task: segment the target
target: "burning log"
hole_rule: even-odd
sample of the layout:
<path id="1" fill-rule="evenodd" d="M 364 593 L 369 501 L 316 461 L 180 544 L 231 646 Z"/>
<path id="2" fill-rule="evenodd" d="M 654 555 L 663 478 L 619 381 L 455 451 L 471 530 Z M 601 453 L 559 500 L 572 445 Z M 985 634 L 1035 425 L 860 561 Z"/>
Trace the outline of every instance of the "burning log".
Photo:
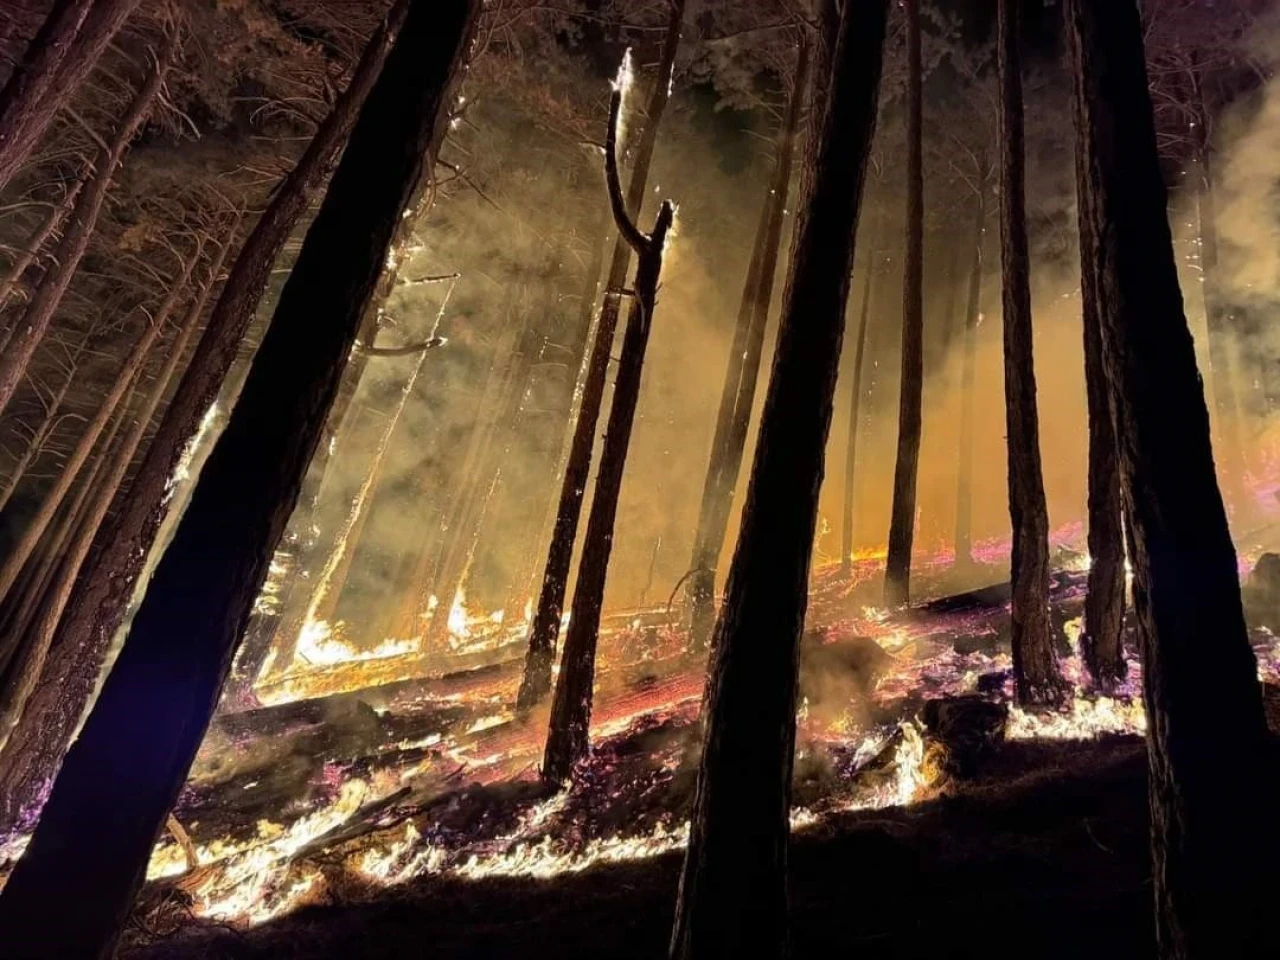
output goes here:
<path id="1" fill-rule="evenodd" d="M 970 695 L 931 700 L 926 702 L 922 716 L 927 733 L 926 744 L 937 744 L 941 752 L 940 768 L 947 774 L 961 779 L 973 776 L 984 761 L 1004 742 L 1009 709 L 1005 704 L 992 702 L 982 697 Z"/>

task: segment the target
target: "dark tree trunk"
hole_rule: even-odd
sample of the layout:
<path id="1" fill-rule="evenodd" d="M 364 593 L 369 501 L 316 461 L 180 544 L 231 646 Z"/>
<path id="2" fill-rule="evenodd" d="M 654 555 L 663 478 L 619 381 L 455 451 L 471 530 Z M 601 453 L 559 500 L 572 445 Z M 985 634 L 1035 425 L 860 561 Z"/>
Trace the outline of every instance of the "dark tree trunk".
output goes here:
<path id="1" fill-rule="evenodd" d="M 758 382 L 769 311 L 772 301 L 795 153 L 804 97 L 809 89 L 811 59 L 807 41 L 801 48 L 772 191 L 775 201 L 769 212 L 769 225 L 747 339 L 738 393 L 723 450 L 723 455 L 710 501 L 710 512 L 706 522 L 705 535 L 695 559 L 693 577 L 705 577 L 704 586 L 694 594 L 697 600 L 691 620 L 694 647 L 704 647 L 714 625 L 716 570 L 726 535 L 744 456 Z"/>
<path id="2" fill-rule="evenodd" d="M 1025 146 L 1021 48 L 1021 20 L 1015 0 L 999 0 L 998 55 L 1000 122 L 1000 223 L 1002 258 L 1003 343 L 1009 506 L 1012 532 L 1011 579 L 1012 651 L 1017 700 L 1024 705 L 1060 702 L 1066 692 L 1053 649 L 1049 612 L 1049 524 L 1040 453 L 1031 307 L 1030 270 L 1025 207 Z"/>
<path id="3" fill-rule="evenodd" d="M 107 648 L 125 616 L 134 590 L 169 507 L 171 478 L 229 374 L 280 251 L 341 152 L 362 105 L 377 76 L 409 3 L 401 1 L 373 38 L 349 84 L 292 173 L 284 179 L 238 255 L 193 354 L 130 486 L 131 494 L 103 530 L 102 549 L 92 553 L 67 603 L 41 684 L 26 710 L 29 719 L 0 754 L 0 827 L 37 800 L 38 793 L 49 782 L 96 685 Z"/>
<path id="4" fill-rule="evenodd" d="M 51 265 L 0 356 L 0 413 L 7 407 L 54 315 L 88 246 L 114 174 L 128 146 L 150 112 L 176 51 L 176 34 L 167 39 L 165 49 L 134 97 L 109 141 L 101 146 L 94 160 L 94 175 L 83 189 L 62 239 L 53 255 Z"/>
<path id="5" fill-rule="evenodd" d="M 0 897 L 0 937 L 11 957 L 110 957 L 146 868 L 147 858 L 201 742 L 277 542 L 296 501 L 307 461 L 313 453 L 398 225 L 447 126 L 450 89 L 460 72 L 480 6 L 478 0 L 411 3 L 404 26 L 363 109 L 325 200 L 310 230 L 228 425 L 206 464 L 193 496 L 132 623 L 129 635 L 76 742 L 68 753 L 31 843 Z"/>
<path id="6" fill-rule="evenodd" d="M 720 618 L 717 623 L 704 710 L 705 728 L 697 790 L 671 945 L 673 958 L 782 957 L 786 948 L 786 871 L 795 729 L 798 650 L 805 614 L 817 507 L 839 363 L 855 235 L 868 153 L 874 132 L 887 12 L 887 0 L 844 4 L 826 110 L 817 147 L 812 189 L 802 212 L 749 488 Z"/>
<path id="7" fill-rule="evenodd" d="M 909 602 L 911 557 L 914 537 L 918 469 L 922 427 L 923 381 L 923 281 L 924 197 L 922 122 L 922 82 L 920 0 L 905 0 L 907 24 L 907 229 L 904 274 L 903 330 L 898 438 L 885 581 L 885 603 L 895 607 Z"/>
<path id="8" fill-rule="evenodd" d="M 961 393 L 957 485 L 957 499 L 955 537 L 955 563 L 959 568 L 973 565 L 972 544 L 972 481 L 977 332 L 981 316 L 980 309 L 983 277 L 986 210 L 985 199 L 980 193 L 976 199 L 976 224 L 963 335 L 963 347 L 960 389 Z"/>
<path id="9" fill-rule="evenodd" d="M 1066 33 L 1074 69 L 1084 263 L 1097 272 L 1103 354 L 1116 424 L 1123 500 L 1131 546 L 1136 621 L 1143 659 L 1158 946 L 1162 958 L 1274 956 L 1274 879 L 1266 868 L 1275 854 L 1275 760 L 1241 606 L 1236 558 L 1215 474 L 1208 413 L 1179 288 L 1145 66 L 1140 16 L 1133 0 L 1068 0 Z"/>
<path id="10" fill-rule="evenodd" d="M 569 627 L 555 689 L 542 770 L 544 777 L 562 784 L 588 752 L 598 631 L 618 503 L 640 391 L 644 361 L 653 320 L 666 241 L 674 219 L 674 209 L 668 201 L 662 204 L 651 235 L 643 235 L 629 218 L 618 173 L 617 140 L 621 93 L 613 92 L 606 150 L 607 177 L 611 203 L 621 236 L 637 254 L 637 268 L 632 305 L 629 313 L 591 508 L 575 588 Z"/>
<path id="11" fill-rule="evenodd" d="M 59 69 L 67 59 L 86 19 L 95 4 L 94 0 L 57 0 L 28 46 L 23 58 L 15 67 L 0 93 L 0 190 L 4 187 L 25 160 L 56 111 L 56 105 L 45 109 L 42 103 L 54 89 Z M 137 1 L 132 0 L 125 5 L 131 8 Z"/>
<path id="12" fill-rule="evenodd" d="M 562 483 L 559 502 L 534 619 L 531 626 L 525 667 L 517 698 L 517 709 L 527 711 L 543 700 L 551 689 L 551 676 L 574 546 L 591 462 L 620 307 L 619 299 L 626 280 L 632 250 L 620 236 L 615 246 L 587 368 L 577 420 Z M 686 0 L 673 0 L 661 59 L 645 113 L 645 125 L 635 152 L 626 200 L 628 217 L 635 218 L 641 212 L 661 118 L 667 106 Z"/>
<path id="13" fill-rule="evenodd" d="M 841 561 L 842 575 L 846 578 L 851 575 L 854 546 L 854 512 L 856 481 L 857 448 L 861 407 L 862 379 L 874 281 L 875 256 L 869 251 L 866 258 L 864 283 L 861 298 L 856 346 L 852 369 L 852 383 L 845 463 L 842 514 L 842 544 Z"/>
<path id="14" fill-rule="evenodd" d="M 1082 310 L 1088 426 L 1088 550 L 1090 559 L 1081 643 L 1082 658 L 1096 686 L 1104 692 L 1111 691 L 1127 674 L 1123 643 L 1126 597 L 1125 551 L 1118 455 L 1107 378 L 1103 362 L 1096 266 L 1082 254 Z M 1079 206 L 1081 236 L 1087 231 L 1084 206 Z"/>

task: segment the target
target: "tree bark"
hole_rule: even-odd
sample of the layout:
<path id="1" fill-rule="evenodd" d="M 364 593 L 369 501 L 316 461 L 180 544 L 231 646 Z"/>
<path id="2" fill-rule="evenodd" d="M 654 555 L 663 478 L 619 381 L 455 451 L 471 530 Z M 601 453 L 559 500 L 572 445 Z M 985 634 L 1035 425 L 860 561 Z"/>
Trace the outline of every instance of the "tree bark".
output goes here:
<path id="1" fill-rule="evenodd" d="M 986 210 L 985 197 L 980 193 L 976 199 L 976 224 L 963 336 L 963 348 L 961 378 L 961 404 L 959 434 L 955 547 L 955 563 L 959 568 L 973 565 L 972 544 L 972 481 L 977 332 L 981 317 L 980 309 L 983 277 Z"/>
<path id="2" fill-rule="evenodd" d="M 561 486 L 560 498 L 527 651 L 526 663 L 517 697 L 517 709 L 526 713 L 548 695 L 568 579 L 589 472 L 619 313 L 619 299 L 629 268 L 631 249 L 620 236 L 614 249 L 590 355 L 571 446 Z M 686 0 L 673 0 L 661 58 L 645 113 L 645 124 L 635 152 L 626 199 L 628 217 L 635 218 L 641 213 L 661 119 L 669 99 L 676 54 L 678 50 Z"/>
<path id="3" fill-rule="evenodd" d="M 69 224 L 53 256 L 53 262 L 0 356 L 0 414 L 6 409 L 54 315 L 88 246 L 114 174 L 127 148 L 149 114 L 176 52 L 176 35 L 169 35 L 165 48 L 131 102 L 110 140 L 99 149 L 94 161 L 95 173 L 83 189 Z"/>
<path id="4" fill-rule="evenodd" d="M 922 82 L 920 0 L 904 0 L 907 23 L 907 230 L 904 273 L 903 329 L 898 439 L 885 580 L 885 602 L 889 607 L 909 603 L 911 558 L 915 524 L 917 480 L 922 427 L 923 381 L 923 279 L 924 199 L 922 121 Z"/>
<path id="5" fill-rule="evenodd" d="M 403 28 L 364 107 L 325 200 L 310 229 L 228 426 L 207 462 L 190 503 L 138 609 L 124 646 L 60 772 L 30 844 L 0 897 L 0 939 L 13 957 L 109 957 L 113 952 L 154 843 L 204 735 L 245 625 L 283 528 L 296 502 L 307 461 L 314 452 L 359 327 L 384 266 L 395 231 L 446 128 L 451 89 L 462 68 L 480 6 L 478 0 L 411 3 Z"/>
<path id="6" fill-rule="evenodd" d="M 765 333 L 772 299 L 804 99 L 809 87 L 811 60 L 808 40 L 802 42 L 771 191 L 774 203 L 767 207 L 768 221 L 762 260 L 751 304 L 751 317 L 742 358 L 736 398 L 719 453 L 718 469 L 707 477 L 712 484 L 709 497 L 704 494 L 707 513 L 701 539 L 696 543 L 690 590 L 693 601 L 690 621 L 692 646 L 696 649 L 704 648 L 714 625 L 716 572 L 728 527 L 744 455 L 759 376 Z"/>
<path id="7" fill-rule="evenodd" d="M 85 21 L 95 4 L 95 0 L 55 0 L 52 8 L 0 92 L 0 189 L 4 188 L 30 152 L 56 111 L 56 107 L 42 111 L 42 103 L 53 90 L 59 68 L 66 62 Z M 64 91 L 65 97 L 73 91 Z"/>
<path id="8" fill-rule="evenodd" d="M 628 319 L 584 543 L 560 672 L 556 684 L 542 770 L 545 777 L 559 784 L 570 778 L 574 765 L 587 755 L 593 698 L 594 669 L 599 626 L 619 496 L 640 392 L 644 360 L 651 331 L 666 241 L 674 220 L 674 209 L 670 202 L 662 203 L 652 233 L 644 236 L 629 218 L 618 173 L 617 135 L 621 106 L 621 92 L 614 90 L 606 148 L 607 178 L 611 204 L 620 235 L 636 253 L 637 263 L 633 300 Z"/>
<path id="9" fill-rule="evenodd" d="M 240 251 L 189 362 L 130 486 L 131 494 L 103 529 L 102 548 L 91 555 L 68 600 L 41 684 L 27 708 L 28 722 L 0 754 L 0 818 L 12 817 L 14 811 L 32 806 L 52 777 L 97 684 L 105 654 L 128 609 L 133 592 L 168 511 L 174 474 L 229 374 L 280 251 L 307 208 L 313 194 L 336 163 L 362 105 L 380 71 L 409 3 L 402 0 L 374 35 L 352 79 L 293 171 L 285 178 Z"/>
<path id="10" fill-rule="evenodd" d="M 810 193 L 801 216 L 749 489 L 715 640 L 704 708 L 705 728 L 697 788 L 671 946 L 673 958 L 782 957 L 786 948 L 786 869 L 795 728 L 798 650 L 805 615 L 819 492 L 840 356 L 854 242 L 867 159 L 874 132 L 888 3 L 884 0 L 845 3 Z"/>
<path id="11" fill-rule="evenodd" d="M 1025 196 L 1025 144 L 1021 46 L 1021 17 L 1015 0 L 998 0 L 998 50 L 1001 188 L 1000 213 L 1002 261 L 1003 349 L 1008 476 L 1008 500 L 1012 532 L 1011 567 L 1012 653 L 1017 700 L 1023 705 L 1060 703 L 1067 691 L 1053 649 L 1049 610 L 1049 524 L 1040 453 Z"/>
<path id="12" fill-rule="evenodd" d="M 842 528 L 841 573 L 846 579 L 851 575 L 854 546 L 854 507 L 856 484 L 857 442 L 858 442 L 863 370 L 874 278 L 875 258 L 869 251 L 865 265 L 865 276 L 861 299 L 855 354 L 853 362 L 849 420 L 846 448 L 842 512 L 843 521 Z"/>
<path id="13" fill-rule="evenodd" d="M 1161 958 L 1274 955 L 1274 878 L 1256 865 L 1270 863 L 1275 853 L 1275 760 L 1241 606 L 1236 557 L 1214 468 L 1209 418 L 1180 292 L 1145 65 L 1140 16 L 1133 0 L 1068 0 L 1066 32 L 1073 68 L 1085 263 L 1097 272 L 1103 353 L 1117 432 L 1123 502 L 1129 528 L 1136 622 L 1143 657 L 1157 938 Z"/>

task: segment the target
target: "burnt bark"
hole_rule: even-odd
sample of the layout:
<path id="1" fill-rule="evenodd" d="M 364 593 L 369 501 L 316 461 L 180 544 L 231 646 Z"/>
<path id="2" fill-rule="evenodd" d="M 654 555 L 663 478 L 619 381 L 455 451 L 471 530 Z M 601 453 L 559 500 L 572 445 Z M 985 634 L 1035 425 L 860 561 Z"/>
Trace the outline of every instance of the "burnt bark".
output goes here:
<path id="1" fill-rule="evenodd" d="M 868 153 L 874 132 L 888 3 L 884 0 L 845 4 L 809 196 L 802 211 L 750 484 L 722 611 L 717 624 L 704 709 L 705 727 L 697 789 L 671 945 L 673 958 L 782 957 L 786 948 L 786 870 L 794 744 L 799 643 L 805 615 L 819 492 L 837 378 L 855 236 Z"/>
<path id="2" fill-rule="evenodd" d="M 411 4 L 402 30 L 364 106 L 324 201 L 310 229 L 229 423 L 206 464 L 190 503 L 139 607 L 122 650 L 60 772 L 32 840 L 0 897 L 0 938 L 11 956 L 107 958 L 112 955 L 153 846 L 204 735 L 272 554 L 297 499 L 307 461 L 313 453 L 398 225 L 446 128 L 450 91 L 461 70 L 481 4 L 476 0 Z"/>
<path id="3" fill-rule="evenodd" d="M 186 369 L 168 405 L 131 484 L 131 495 L 104 527 L 100 550 L 91 554 L 73 590 L 52 645 L 42 681 L 27 708 L 28 720 L 0 754 L 0 827 L 23 808 L 31 806 L 52 777 L 96 685 L 107 648 L 125 616 L 137 582 L 167 514 L 174 473 L 231 370 L 279 252 L 305 212 L 314 192 L 328 175 L 347 140 L 361 106 L 378 75 L 409 3 L 399 2 L 385 25 L 375 33 L 352 79 L 292 172 L 286 177 L 239 252 Z"/>
<path id="4" fill-rule="evenodd" d="M 621 236 L 615 244 L 586 373 L 574 432 L 561 486 L 560 497 L 534 618 L 531 626 L 525 668 L 517 698 L 517 708 L 524 713 L 542 701 L 551 689 L 551 676 L 575 541 L 589 473 L 620 307 L 620 298 L 630 264 L 631 248 Z M 636 147 L 626 198 L 626 212 L 631 219 L 639 215 L 643 204 L 659 126 L 668 101 L 686 0 L 673 0 L 661 58 L 645 113 L 644 128 Z"/>
<path id="5" fill-rule="evenodd" d="M 854 544 L 854 506 L 856 485 L 857 448 L 862 394 L 862 377 L 874 281 L 875 257 L 869 254 L 866 259 L 864 281 L 861 298 L 855 354 L 853 360 L 848 432 L 846 446 L 842 511 L 842 540 L 841 563 L 842 576 L 847 577 L 851 575 Z"/>
<path id="6" fill-rule="evenodd" d="M 1012 529 L 1011 582 L 1012 653 L 1017 700 L 1024 705 L 1061 702 L 1066 691 L 1053 648 L 1049 612 L 1049 524 L 1040 453 L 1025 197 L 1025 143 L 1021 45 L 1021 17 L 1015 0 L 999 0 L 997 53 L 999 80 L 1001 192 L 1000 197 L 1000 223 L 1002 258 L 1003 351 L 1005 394 L 1008 502 Z"/>
<path id="7" fill-rule="evenodd" d="M 1146 72 L 1140 16 L 1133 0 L 1068 0 L 1066 32 L 1073 68 L 1083 257 L 1097 271 L 1103 355 L 1116 425 L 1123 501 L 1130 540 L 1137 633 L 1143 659 L 1157 940 L 1162 958 L 1273 955 L 1274 880 L 1264 867 L 1275 854 L 1275 762 L 1241 605 L 1236 558 L 1215 473 L 1208 412 L 1180 293 Z"/>
<path id="8" fill-rule="evenodd" d="M 905 0 L 907 47 L 907 195 L 902 352 L 898 438 L 885 579 L 885 603 L 891 607 L 909 603 L 911 557 L 915 531 L 917 482 L 922 429 L 923 381 L 923 280 L 924 200 L 922 121 L 922 82 L 920 0 Z"/>
<path id="9" fill-rule="evenodd" d="M 977 329 L 981 320 L 980 310 L 984 264 L 986 209 L 985 197 L 980 193 L 976 199 L 976 222 L 963 333 L 963 348 L 961 370 L 961 409 L 960 413 L 955 536 L 955 564 L 960 567 L 972 565 L 972 485 L 974 417 L 977 340 Z"/>
<path id="10" fill-rule="evenodd" d="M 176 52 L 176 36 L 171 34 L 146 79 L 135 94 L 110 139 L 99 148 L 94 160 L 94 174 L 82 190 L 63 236 L 53 255 L 51 264 L 0 356 L 0 413 L 7 407 L 54 315 L 88 246 L 113 177 L 130 143 L 148 116 Z"/>
<path id="11" fill-rule="evenodd" d="M 598 633 L 618 503 L 640 391 L 644 361 L 653 320 L 666 241 L 675 217 L 671 202 L 662 203 L 652 232 L 644 236 L 629 218 L 618 173 L 617 136 L 622 94 L 613 92 L 606 150 L 607 178 L 611 204 L 620 235 L 636 252 L 637 266 L 632 305 L 628 317 L 590 514 L 587 526 L 560 671 L 556 683 L 542 770 L 544 777 L 561 784 L 588 751 Z"/>

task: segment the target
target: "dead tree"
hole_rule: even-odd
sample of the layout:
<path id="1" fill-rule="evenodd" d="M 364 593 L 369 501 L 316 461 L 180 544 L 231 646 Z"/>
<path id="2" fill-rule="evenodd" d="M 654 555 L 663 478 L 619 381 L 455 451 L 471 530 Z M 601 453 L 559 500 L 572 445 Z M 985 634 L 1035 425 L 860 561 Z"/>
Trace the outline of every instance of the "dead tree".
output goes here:
<path id="1" fill-rule="evenodd" d="M 876 260 L 873 249 L 868 251 L 865 261 L 865 273 L 861 297 L 855 353 L 853 360 L 848 432 L 846 446 L 842 515 L 842 538 L 841 567 L 842 575 L 847 578 L 851 575 L 854 544 L 854 507 L 856 483 L 857 448 L 861 410 L 863 368 L 871 308 Z"/>
<path id="2" fill-rule="evenodd" d="M 36 802 L 36 796 L 53 775 L 97 683 L 108 645 L 123 621 L 137 580 L 166 517 L 173 475 L 230 372 L 280 251 L 304 214 L 316 189 L 325 181 L 341 153 L 365 99 L 378 76 L 409 3 L 402 0 L 376 32 L 350 82 L 292 172 L 282 182 L 238 254 L 199 341 L 130 486 L 131 495 L 104 527 L 100 549 L 90 556 L 69 598 L 40 684 L 26 710 L 29 719 L 0 753 L 0 825 Z"/>
<path id="3" fill-rule="evenodd" d="M 924 181 L 923 175 L 922 84 L 920 0 L 906 0 L 907 64 L 907 195 L 902 352 L 898 436 L 885 581 L 885 603 L 893 607 L 909 602 L 911 559 L 915 525 L 917 480 L 922 428 L 923 380 L 923 311 Z"/>
<path id="4" fill-rule="evenodd" d="M 621 296 L 630 264 L 631 248 L 620 236 L 616 242 L 606 281 L 605 292 L 588 361 L 574 432 L 561 486 L 560 498 L 533 622 L 531 626 L 525 667 L 517 697 L 517 708 L 525 712 L 543 700 L 551 688 L 551 675 L 575 541 L 588 478 L 619 314 Z M 661 118 L 669 99 L 676 55 L 679 45 L 686 0 L 672 0 L 661 58 L 645 112 L 645 124 L 636 147 L 626 199 L 628 217 L 637 218 L 642 208 Z"/>
<path id="5" fill-rule="evenodd" d="M 1157 938 L 1162 958 L 1274 955 L 1274 879 L 1256 866 L 1271 862 L 1275 851 L 1275 759 L 1242 610 L 1236 557 L 1214 468 L 1208 412 L 1183 307 L 1156 140 L 1139 13 L 1134 0 L 1068 0 L 1066 30 L 1074 83 L 1083 261 L 1096 275 L 1103 357 L 1115 421 L 1123 501 L 1130 539 L 1136 624 L 1143 661 Z"/>
<path id="6" fill-rule="evenodd" d="M 744 454 L 759 376 L 765 330 L 772 299 L 804 99 L 807 94 L 812 61 L 809 40 L 802 41 L 787 114 L 780 139 L 773 180 L 762 223 L 764 233 L 755 278 L 748 274 L 743 301 L 746 322 L 740 350 L 736 335 L 728 373 L 716 429 L 702 502 L 689 583 L 691 647 L 704 647 L 714 625 L 716 573 L 727 530 Z M 731 403 L 724 402 L 730 391 L 730 380 L 734 380 Z"/>
<path id="7" fill-rule="evenodd" d="M 745 509 L 715 636 L 704 708 L 705 729 L 697 788 L 671 946 L 672 958 L 782 957 L 786 948 L 786 870 L 795 728 L 798 650 L 805 614 L 819 494 L 838 369 L 856 229 L 869 150 L 874 133 L 888 1 L 845 2 L 809 196 L 802 212 Z"/>
<path id="8" fill-rule="evenodd" d="M 109 957 L 116 945 L 154 843 L 202 740 L 277 542 L 297 499 L 307 461 L 315 451 L 342 373 L 387 257 L 394 233 L 446 129 L 451 90 L 463 66 L 481 3 L 477 0 L 411 3 L 403 28 L 370 95 L 285 287 L 234 412 L 207 463 L 171 543 L 158 565 L 123 647 L 74 745 L 68 753 L 27 851 L 0 895 L 0 937 L 11 957 Z"/>
<path id="9" fill-rule="evenodd" d="M 609 199 L 620 237 L 636 252 L 637 266 L 632 303 L 627 322 L 593 500 L 582 551 L 568 631 L 554 697 L 542 770 L 544 777 L 561 784 L 588 751 L 598 633 L 618 503 L 640 391 L 644 360 L 653 320 L 666 241 L 675 217 L 671 202 L 661 204 L 652 233 L 644 235 L 629 216 L 618 172 L 617 144 L 622 96 L 621 88 L 612 94 L 605 160 Z"/>
<path id="10" fill-rule="evenodd" d="M 176 33 L 170 33 L 165 45 L 110 138 L 100 146 L 94 160 L 94 174 L 82 190 L 62 239 L 53 255 L 51 264 L 0 357 L 0 413 L 7 407 L 54 315 L 88 246 L 113 177 L 129 145 L 147 117 L 160 91 L 177 49 Z"/>
<path id="11" fill-rule="evenodd" d="M 1030 271 L 1025 202 L 1025 143 L 1021 48 L 1021 19 L 1015 2 L 999 0 L 997 54 L 999 83 L 1001 191 L 1000 196 L 1003 314 L 1003 346 L 1008 477 L 1008 501 L 1012 530 L 1011 583 L 1012 652 L 1017 699 L 1023 705 L 1060 702 L 1066 690 L 1053 649 L 1049 611 L 1049 524 L 1040 453 L 1031 307 Z"/>

